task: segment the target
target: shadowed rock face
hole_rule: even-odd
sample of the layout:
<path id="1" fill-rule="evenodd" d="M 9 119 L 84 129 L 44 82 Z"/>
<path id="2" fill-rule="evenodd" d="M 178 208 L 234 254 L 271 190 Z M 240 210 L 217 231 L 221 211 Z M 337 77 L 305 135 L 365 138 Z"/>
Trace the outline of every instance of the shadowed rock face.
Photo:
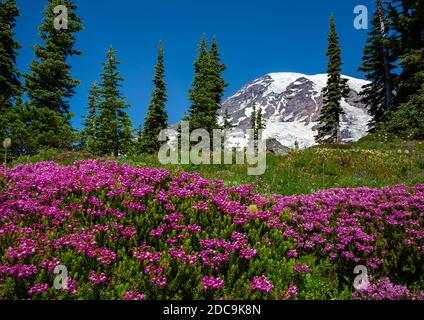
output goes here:
<path id="1" fill-rule="evenodd" d="M 265 138 L 274 138 L 284 146 L 293 147 L 296 140 L 300 147 L 308 147 L 314 144 L 314 137 L 318 130 L 317 122 L 323 103 L 322 88 L 326 85 L 327 74 L 309 76 L 301 74 L 289 73 L 276 73 L 266 75 L 246 85 L 229 98 L 223 102 L 220 112 L 220 120 L 226 108 L 234 125 L 241 129 L 250 129 L 250 117 L 254 104 L 257 109 L 261 108 L 267 128 L 264 134 Z M 341 102 L 345 113 L 341 119 L 342 137 L 343 141 L 354 141 L 366 135 L 370 118 L 365 108 L 359 101 L 359 91 L 367 82 L 363 80 L 342 76 L 348 79 L 351 90 L 349 96 Z M 240 145 L 246 144 L 239 136 L 233 140 Z"/>
<path id="2" fill-rule="evenodd" d="M 289 151 L 290 149 L 284 146 L 280 143 L 274 138 L 271 138 L 266 140 L 266 149 L 267 151 L 276 155 L 286 155 Z"/>

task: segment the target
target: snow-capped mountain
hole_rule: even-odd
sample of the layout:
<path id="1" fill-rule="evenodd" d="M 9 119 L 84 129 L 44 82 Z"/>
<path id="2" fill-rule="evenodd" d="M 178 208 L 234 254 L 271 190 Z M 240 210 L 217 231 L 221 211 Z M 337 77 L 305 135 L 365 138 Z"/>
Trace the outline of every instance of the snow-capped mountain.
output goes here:
<path id="1" fill-rule="evenodd" d="M 222 124 L 224 110 L 228 110 L 231 121 L 237 128 L 232 137 L 231 142 L 232 146 L 246 146 L 247 140 L 244 129 L 250 128 L 250 117 L 255 104 L 257 109 L 261 108 L 263 112 L 263 117 L 266 123 L 266 128 L 264 132 L 264 138 L 275 138 L 283 145 L 287 147 L 294 147 L 296 140 L 300 147 L 305 148 L 315 144 L 314 137 L 317 132 L 317 122 L 323 103 L 322 89 L 327 85 L 327 74 L 309 75 L 297 73 L 270 73 L 246 85 L 223 102 L 219 117 Z M 370 117 L 363 105 L 359 102 L 359 94 L 367 81 L 346 76 L 342 77 L 347 79 L 351 90 L 348 98 L 342 100 L 342 106 L 346 114 L 342 117 L 341 124 L 343 141 L 355 141 L 366 135 Z"/>

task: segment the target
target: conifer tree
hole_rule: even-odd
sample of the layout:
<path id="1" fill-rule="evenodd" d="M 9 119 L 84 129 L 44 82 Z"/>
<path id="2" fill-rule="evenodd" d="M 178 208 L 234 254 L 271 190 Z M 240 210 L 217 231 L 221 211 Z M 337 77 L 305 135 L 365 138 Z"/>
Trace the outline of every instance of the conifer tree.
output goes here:
<path id="1" fill-rule="evenodd" d="M 232 123 L 228 112 L 228 109 L 225 109 L 223 117 L 223 129 L 230 130 L 234 128 L 235 127 Z"/>
<path id="2" fill-rule="evenodd" d="M 222 100 L 225 90 L 228 85 L 223 78 L 222 74 L 226 69 L 226 65 L 221 63 L 221 60 L 216 38 L 214 37 L 212 40 L 211 47 L 209 53 L 210 75 L 211 87 L 210 92 L 215 103 L 213 107 L 210 111 L 210 116 L 213 121 L 213 129 L 217 128 L 217 117 L 218 111 L 221 106 Z"/>
<path id="3" fill-rule="evenodd" d="M 396 0 L 389 4 L 390 19 L 395 33 L 393 46 L 400 61 L 401 71 L 396 84 L 396 97 L 395 99 L 396 109 L 388 115 L 388 119 L 378 127 L 378 131 L 388 133 L 400 137 L 408 139 L 422 139 L 424 136 L 424 116 L 423 112 L 424 108 L 424 0 Z"/>
<path id="4" fill-rule="evenodd" d="M 88 108 L 88 113 L 83 124 L 84 127 L 81 133 L 81 141 L 84 148 L 94 154 L 98 153 L 97 146 L 97 142 L 99 126 L 99 113 L 100 95 L 99 84 L 95 81 L 89 91 L 88 103 L 87 110 Z"/>
<path id="5" fill-rule="evenodd" d="M 161 42 L 158 53 L 157 63 L 155 67 L 155 75 L 153 79 L 154 88 L 147 115 L 144 121 L 144 127 L 141 133 L 141 139 L 140 143 L 141 151 L 145 153 L 153 153 L 158 151 L 160 147 L 159 136 L 160 131 L 167 128 L 168 117 L 165 108 L 165 106 L 167 99 L 165 78 L 164 51 L 163 45 Z"/>
<path id="6" fill-rule="evenodd" d="M 70 56 L 82 54 L 74 48 L 76 40 L 74 33 L 81 31 L 83 29 L 80 18 L 75 13 L 77 7 L 73 0 L 49 0 L 44 11 L 45 17 L 39 29 L 41 38 L 45 43 L 42 45 L 37 44 L 34 48 L 36 58 L 29 67 L 30 73 L 25 75 L 25 86 L 32 106 L 39 108 L 47 108 L 55 111 L 65 116 L 69 113 L 69 104 L 68 99 L 74 95 L 75 88 L 80 82 L 72 78 L 70 71 L 72 67 L 66 62 Z M 68 19 L 67 24 L 67 28 L 63 29 L 57 30 L 55 26 L 55 20 L 57 16 L 53 9 L 60 5 L 64 5 L 67 9 Z"/>
<path id="7" fill-rule="evenodd" d="M 363 64 L 359 70 L 365 72 L 366 79 L 371 82 L 364 86 L 361 94 L 361 102 L 367 107 L 373 119 L 369 122 L 370 130 L 374 128 L 376 124 L 382 122 L 387 112 L 393 109 L 394 95 L 393 96 L 394 87 L 394 83 L 396 76 L 393 71 L 396 67 L 394 64 L 397 59 L 393 52 L 392 48 L 390 44 L 391 40 L 389 36 L 389 23 L 386 17 L 386 13 L 381 0 L 377 0 L 377 9 L 372 19 L 372 27 L 369 33 L 369 37 L 367 40 L 367 45 L 364 49 Z"/>
<path id="8" fill-rule="evenodd" d="M 131 121 L 128 115 L 124 110 L 127 106 L 123 97 L 120 91 L 123 79 L 119 74 L 118 68 L 119 62 L 116 58 L 116 52 L 111 46 L 106 56 L 106 62 L 103 63 L 103 72 L 101 76 L 101 102 L 99 106 L 100 112 L 98 120 L 99 127 L 98 136 L 98 145 L 100 153 L 104 155 L 112 154 L 116 157 L 123 153 L 127 152 L 131 148 L 132 136 L 132 126 Z"/>
<path id="9" fill-rule="evenodd" d="M 19 78 L 19 73 L 16 66 L 16 61 L 20 45 L 14 38 L 14 29 L 16 25 L 16 20 L 19 15 L 19 10 L 16 4 L 15 0 L 7 0 L 5 1 L 0 1 L 0 115 L 4 115 L 12 107 L 13 103 L 21 95 L 21 84 Z"/>
<path id="10" fill-rule="evenodd" d="M 263 118 L 263 113 L 262 108 L 259 108 L 256 115 L 256 125 L 255 140 L 258 141 L 259 139 L 259 130 L 264 130 L 266 126 L 264 121 Z"/>
<path id="11" fill-rule="evenodd" d="M 21 84 L 19 78 L 19 73 L 16 66 L 16 61 L 20 45 L 14 38 L 14 29 L 16 25 L 16 20 L 19 15 L 19 10 L 16 4 L 15 0 L 8 0 L 4 1 L 0 1 L 0 143 L 7 137 L 11 137 L 11 131 L 10 122 L 14 117 L 10 114 L 14 112 L 14 107 L 20 99 L 21 91 Z M 16 145 L 15 139 L 13 139 L 12 148 Z M 0 148 L 4 148 L 1 143 Z"/>
<path id="12" fill-rule="evenodd" d="M 192 87 L 189 92 L 189 97 L 191 102 L 191 106 L 189 110 L 188 119 L 190 122 L 190 129 L 195 130 L 193 129 L 203 128 L 208 130 L 214 127 L 215 119 L 211 119 L 210 110 L 214 109 L 216 102 L 213 95 L 211 93 L 212 87 L 209 74 L 210 73 L 209 62 L 210 61 L 209 57 L 207 40 L 203 37 L 199 45 L 198 53 L 198 57 L 194 64 L 195 72 L 194 79 L 192 85 Z"/>
<path id="13" fill-rule="evenodd" d="M 420 89 L 423 82 L 422 73 L 424 70 L 424 0 L 395 0 L 390 3 L 389 9 L 391 21 L 395 32 L 395 37 L 394 46 L 397 55 L 400 59 L 400 65 L 402 69 L 399 77 L 396 89 L 397 93 L 396 98 L 397 105 L 404 103 L 409 102 L 411 96 L 415 96 Z"/>
<path id="14" fill-rule="evenodd" d="M 251 128 L 252 130 L 256 130 L 256 125 L 257 115 L 256 104 L 254 103 L 252 107 L 252 112 L 250 116 L 250 122 Z"/>
<path id="15" fill-rule="evenodd" d="M 204 36 L 200 41 L 198 57 L 194 64 L 195 70 L 194 80 L 190 89 L 189 96 L 192 104 L 189 110 L 188 120 L 190 121 L 190 129 L 204 128 L 210 132 L 214 129 L 218 129 L 218 111 L 220 107 L 226 84 L 222 76 L 222 72 L 226 69 L 225 65 L 221 63 L 217 43 L 215 38 L 213 39 L 210 50 L 208 50 L 208 43 Z"/>
<path id="16" fill-rule="evenodd" d="M 341 139 L 340 128 L 340 118 L 343 114 L 343 110 L 341 106 L 341 99 L 349 94 L 349 88 L 347 84 L 347 80 L 341 77 L 341 67 L 342 63 L 341 58 L 341 49 L 339 43 L 339 37 L 336 30 L 334 16 L 331 16 L 330 21 L 330 31 L 328 39 L 328 46 L 327 55 L 329 59 L 328 66 L 328 77 L 327 86 L 323 89 L 324 103 L 321 113 L 320 112 L 318 134 L 315 138 L 318 143 L 340 143 Z"/>

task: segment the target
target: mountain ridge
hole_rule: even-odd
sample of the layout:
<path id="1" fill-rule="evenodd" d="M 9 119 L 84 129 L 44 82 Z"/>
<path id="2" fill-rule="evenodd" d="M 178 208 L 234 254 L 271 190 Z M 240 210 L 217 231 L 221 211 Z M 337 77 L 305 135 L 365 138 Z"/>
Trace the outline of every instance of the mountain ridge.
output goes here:
<path id="1" fill-rule="evenodd" d="M 317 133 L 318 125 L 317 121 L 323 104 L 322 90 L 327 84 L 327 74 L 318 74 L 312 75 L 290 72 L 276 72 L 267 74 L 248 83 L 224 101 L 219 112 L 219 123 L 222 124 L 224 111 L 227 110 L 231 121 L 236 128 L 230 140 L 230 145 L 234 147 L 244 147 L 247 143 L 247 137 L 244 131 L 250 128 L 250 116 L 254 106 L 263 110 L 263 118 L 267 124 L 264 133 L 264 138 L 275 138 L 286 147 L 293 147 L 297 143 L 302 149 L 315 145 L 314 137 Z M 345 112 L 341 120 L 342 142 L 355 141 L 366 135 L 368 130 L 368 123 L 371 118 L 363 104 L 359 102 L 359 95 L 363 86 L 369 83 L 368 81 L 348 76 L 342 75 L 348 82 L 350 92 L 347 98 L 342 99 L 342 106 Z"/>

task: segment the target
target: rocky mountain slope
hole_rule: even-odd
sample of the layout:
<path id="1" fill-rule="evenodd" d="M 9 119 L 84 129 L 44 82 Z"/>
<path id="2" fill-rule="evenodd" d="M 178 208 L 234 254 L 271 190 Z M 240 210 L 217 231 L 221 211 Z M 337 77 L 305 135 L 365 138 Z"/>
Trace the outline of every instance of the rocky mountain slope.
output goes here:
<path id="1" fill-rule="evenodd" d="M 250 117 L 254 106 L 263 110 L 263 116 L 266 123 L 266 129 L 264 133 L 264 138 L 276 138 L 283 146 L 294 147 L 296 140 L 301 149 L 315 144 L 314 137 L 317 132 L 317 122 L 323 103 L 322 89 L 326 86 L 327 74 L 309 75 L 294 73 L 271 73 L 249 83 L 223 102 L 220 112 L 220 119 L 221 123 L 224 110 L 228 110 L 232 122 L 237 128 L 231 138 L 231 145 L 236 146 L 244 146 L 248 142 L 244 129 L 250 128 Z M 346 76 L 342 77 L 347 79 L 351 90 L 348 98 L 342 100 L 342 105 L 346 114 L 342 116 L 342 141 L 355 141 L 366 135 L 370 118 L 364 106 L 358 102 L 362 86 L 368 83 L 367 81 Z"/>

